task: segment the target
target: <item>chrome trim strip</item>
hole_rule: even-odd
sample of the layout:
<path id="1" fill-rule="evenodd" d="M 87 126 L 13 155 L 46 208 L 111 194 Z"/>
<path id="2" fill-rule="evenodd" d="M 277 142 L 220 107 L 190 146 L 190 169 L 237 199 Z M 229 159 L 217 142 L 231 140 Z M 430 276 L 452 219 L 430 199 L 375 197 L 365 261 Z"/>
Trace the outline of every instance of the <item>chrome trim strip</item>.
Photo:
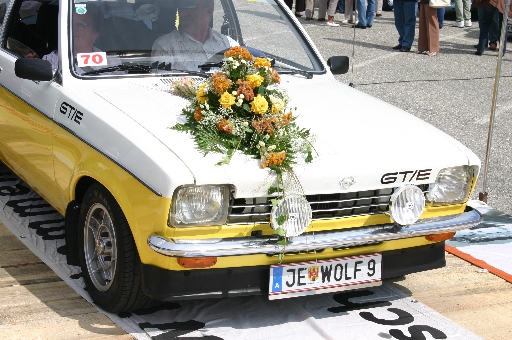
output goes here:
<path id="1" fill-rule="evenodd" d="M 287 253 L 291 253 L 318 250 L 329 248 L 339 248 L 371 244 L 386 241 L 422 236 L 452 232 L 472 227 L 482 222 L 482 216 L 475 209 L 458 215 L 453 215 L 444 217 L 427 219 L 422 220 L 413 225 L 396 230 L 395 225 L 387 224 L 369 227 L 330 231 L 310 233 L 289 239 L 285 251 Z M 282 253 L 282 246 L 277 243 L 278 239 L 277 235 L 261 237 L 227 238 L 221 239 L 216 243 L 197 243 L 179 244 L 168 238 L 158 235 L 153 235 L 148 238 L 148 245 L 157 253 L 172 257 L 211 257 L 259 254 L 275 255 Z"/>

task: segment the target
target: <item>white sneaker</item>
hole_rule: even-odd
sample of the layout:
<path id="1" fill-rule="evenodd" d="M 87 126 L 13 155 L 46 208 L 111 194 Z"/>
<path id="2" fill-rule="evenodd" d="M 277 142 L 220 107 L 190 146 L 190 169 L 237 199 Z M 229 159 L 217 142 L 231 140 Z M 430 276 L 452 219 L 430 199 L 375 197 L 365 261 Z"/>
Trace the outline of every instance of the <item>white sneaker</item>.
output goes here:
<path id="1" fill-rule="evenodd" d="M 454 27 L 463 28 L 464 26 L 464 22 L 462 21 L 457 21 L 453 23 L 452 26 Z"/>
<path id="2" fill-rule="evenodd" d="M 348 24 L 349 22 L 349 21 L 345 19 L 341 21 L 341 24 Z"/>
<path id="3" fill-rule="evenodd" d="M 472 25 L 472 24 L 471 20 L 467 20 L 464 22 L 464 26 L 467 27 L 471 27 Z"/>
<path id="4" fill-rule="evenodd" d="M 328 26 L 335 27 L 339 27 L 340 25 L 334 22 L 327 21 L 326 24 Z"/>

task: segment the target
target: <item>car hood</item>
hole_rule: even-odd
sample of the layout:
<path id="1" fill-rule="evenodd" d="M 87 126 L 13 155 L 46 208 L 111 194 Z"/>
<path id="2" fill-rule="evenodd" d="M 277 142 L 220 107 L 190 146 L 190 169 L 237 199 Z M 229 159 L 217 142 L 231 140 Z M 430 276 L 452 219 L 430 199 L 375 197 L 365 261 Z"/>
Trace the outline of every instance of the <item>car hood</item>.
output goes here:
<path id="1" fill-rule="evenodd" d="M 433 183 L 438 171 L 445 167 L 472 164 L 478 161 L 474 154 L 452 138 L 425 122 L 393 106 L 334 80 L 314 81 L 308 80 L 281 83 L 291 98 L 290 107 L 297 107 L 297 124 L 312 131 L 316 137 L 313 163 L 306 163 L 300 158 L 294 169 L 306 194 L 317 194 L 348 191 L 372 190 L 385 187 L 395 187 L 403 183 Z M 259 161 L 237 152 L 229 165 L 217 166 L 223 155 L 214 153 L 205 156 L 197 150 L 191 135 L 170 129 L 180 120 L 181 110 L 189 101 L 164 91 L 158 86 L 142 86 L 134 83 L 131 88 L 107 89 L 96 89 L 95 93 L 123 112 L 154 136 L 156 142 L 162 143 L 183 162 L 193 175 L 196 184 L 235 184 L 237 197 L 256 197 L 266 195 L 267 189 L 276 180 L 273 172 L 268 169 L 260 169 Z M 382 179 L 384 175 L 390 173 L 395 180 Z M 342 181 L 350 183 L 349 187 L 339 185 Z"/>

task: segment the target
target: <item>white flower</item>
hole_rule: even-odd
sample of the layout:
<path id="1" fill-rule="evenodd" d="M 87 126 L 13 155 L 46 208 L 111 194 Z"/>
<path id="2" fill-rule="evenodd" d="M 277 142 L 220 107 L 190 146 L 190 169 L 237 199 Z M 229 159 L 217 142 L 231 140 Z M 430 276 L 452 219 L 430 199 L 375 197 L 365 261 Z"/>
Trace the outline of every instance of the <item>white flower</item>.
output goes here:
<path id="1" fill-rule="evenodd" d="M 258 141 L 260 142 L 258 143 L 260 147 L 264 147 L 265 145 L 266 144 L 262 141 Z"/>
<path id="2" fill-rule="evenodd" d="M 276 147 L 276 145 L 272 145 L 267 148 L 269 150 L 267 151 L 271 151 L 275 149 Z"/>
<path id="3" fill-rule="evenodd" d="M 232 91 L 232 95 L 234 95 L 234 97 L 237 93 L 237 91 Z"/>
<path id="4" fill-rule="evenodd" d="M 233 58 L 231 57 L 228 58 L 229 61 L 233 61 Z"/>
<path id="5" fill-rule="evenodd" d="M 237 103 L 239 107 L 241 104 L 242 106 L 243 100 L 243 99 L 238 99 Z"/>
<path id="6" fill-rule="evenodd" d="M 246 60 L 242 59 L 241 62 L 241 63 L 246 64 Z"/>
<path id="7" fill-rule="evenodd" d="M 244 94 L 241 93 L 239 96 L 240 99 L 243 99 L 245 97 Z"/>
<path id="8" fill-rule="evenodd" d="M 207 110 L 209 110 L 209 106 L 207 102 L 206 103 L 205 101 L 204 106 Z"/>
<path id="9" fill-rule="evenodd" d="M 249 125 L 247 121 L 245 121 L 241 124 L 244 126 L 248 126 Z"/>

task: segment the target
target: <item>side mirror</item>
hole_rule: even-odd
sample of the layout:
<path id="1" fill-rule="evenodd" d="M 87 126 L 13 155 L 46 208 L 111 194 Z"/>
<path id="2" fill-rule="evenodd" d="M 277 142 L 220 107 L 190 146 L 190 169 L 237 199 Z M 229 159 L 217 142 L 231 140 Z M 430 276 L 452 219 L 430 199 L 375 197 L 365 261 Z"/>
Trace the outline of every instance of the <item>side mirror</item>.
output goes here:
<path id="1" fill-rule="evenodd" d="M 20 58 L 15 61 L 15 75 L 20 78 L 25 79 L 37 81 L 51 81 L 53 78 L 53 72 L 51 63 L 45 60 L 34 58 Z"/>
<path id="2" fill-rule="evenodd" d="M 332 73 L 335 74 L 344 74 L 348 72 L 350 63 L 349 62 L 349 57 L 345 56 L 331 56 L 327 61 L 328 66 L 329 66 Z"/>

